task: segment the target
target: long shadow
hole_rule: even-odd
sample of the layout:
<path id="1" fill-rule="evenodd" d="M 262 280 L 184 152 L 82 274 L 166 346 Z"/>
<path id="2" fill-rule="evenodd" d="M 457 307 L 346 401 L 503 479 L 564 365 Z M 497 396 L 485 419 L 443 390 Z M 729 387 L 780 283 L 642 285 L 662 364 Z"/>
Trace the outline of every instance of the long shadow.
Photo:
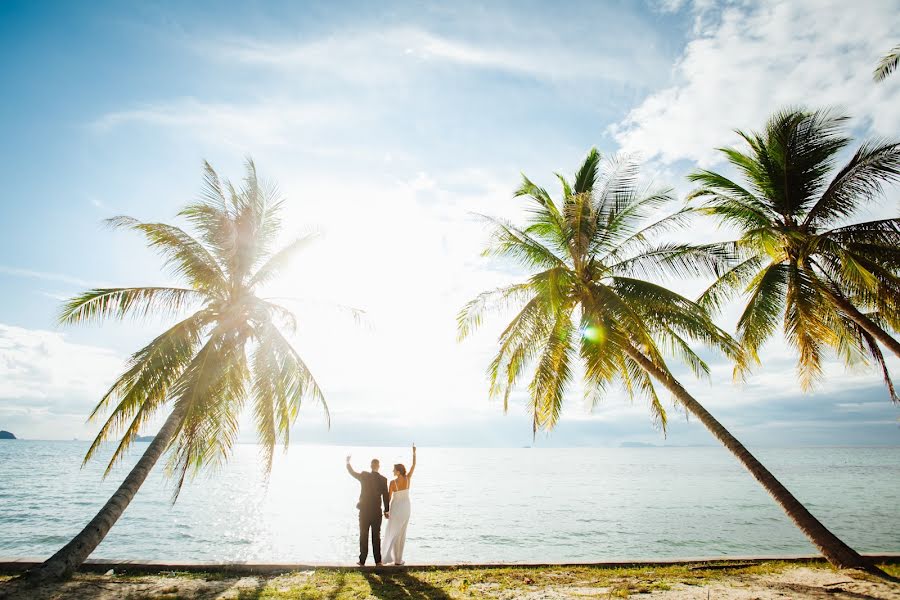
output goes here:
<path id="1" fill-rule="evenodd" d="M 802 593 L 809 598 L 851 598 L 859 600 L 879 600 L 879 596 L 874 596 L 867 594 L 846 590 L 839 587 L 838 588 L 824 589 L 820 587 L 794 583 L 769 583 L 768 585 L 775 589 L 788 591 L 798 593 Z"/>
<path id="2" fill-rule="evenodd" d="M 404 570 L 392 571 L 367 571 L 362 573 L 368 583 L 372 594 L 380 600 L 451 600 L 450 596 L 445 592 L 418 578 Z"/>
<path id="3" fill-rule="evenodd" d="M 327 600 L 336 600 L 340 594 L 346 586 L 346 573 L 340 572 L 337 576 L 338 581 L 335 589 L 328 594 Z"/>

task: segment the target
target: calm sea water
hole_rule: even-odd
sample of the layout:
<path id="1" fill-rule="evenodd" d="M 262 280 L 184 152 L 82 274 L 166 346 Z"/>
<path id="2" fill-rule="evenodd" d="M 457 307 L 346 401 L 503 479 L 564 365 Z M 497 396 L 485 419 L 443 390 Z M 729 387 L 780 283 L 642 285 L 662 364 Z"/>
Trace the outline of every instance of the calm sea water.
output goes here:
<path id="1" fill-rule="evenodd" d="M 749 475 L 722 448 L 564 449 L 455 449 L 421 448 L 412 494 L 413 511 L 406 553 L 409 561 L 581 561 L 721 555 L 810 553 L 814 550 Z M 229 465 L 213 475 L 201 476 L 188 484 L 174 507 L 171 503 L 171 488 L 159 470 L 151 475 L 129 508 L 94 556 L 129 559 L 292 561 L 353 561 L 356 553 L 356 500 L 359 485 L 345 473 L 343 456 L 351 452 L 358 470 L 374 455 L 385 464 L 410 461 L 407 449 L 295 446 L 277 459 L 268 484 L 260 475 L 255 445 L 239 445 Z M 78 469 L 87 444 L 79 442 L 0 441 L 0 556 L 47 556 L 72 537 L 105 501 L 127 471 L 121 468 L 103 482 L 101 461 Z M 900 551 L 900 448 L 760 449 L 757 456 L 829 527 L 860 551 Z"/>

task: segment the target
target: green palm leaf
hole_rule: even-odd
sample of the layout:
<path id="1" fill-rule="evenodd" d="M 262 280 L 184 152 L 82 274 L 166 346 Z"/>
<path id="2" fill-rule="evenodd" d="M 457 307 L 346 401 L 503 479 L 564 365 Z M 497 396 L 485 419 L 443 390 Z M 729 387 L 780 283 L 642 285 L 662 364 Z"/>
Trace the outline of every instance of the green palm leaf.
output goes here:
<path id="1" fill-rule="evenodd" d="M 900 45 L 898 45 L 881 58 L 873 73 L 873 79 L 877 82 L 883 81 L 885 79 L 895 70 L 900 62 Z"/>
<path id="2" fill-rule="evenodd" d="M 701 202 L 699 209 L 738 229 L 740 238 L 734 241 L 739 261 L 732 263 L 701 296 L 700 303 L 718 311 L 731 300 L 746 292 L 749 300 L 738 323 L 739 337 L 755 357 L 764 341 L 776 333 L 781 315 L 785 334 L 798 353 L 798 368 L 804 387 L 810 387 L 821 375 L 822 352 L 829 347 L 850 365 L 856 356 L 867 355 L 879 362 L 865 338 L 848 330 L 829 314 L 838 310 L 900 357 L 900 345 L 879 323 L 900 323 L 900 250 L 900 220 L 891 218 L 863 223 L 846 223 L 849 218 L 882 195 L 885 186 L 900 181 L 900 143 L 883 140 L 865 141 L 842 168 L 835 170 L 836 157 L 851 141 L 844 131 L 847 117 L 830 111 L 787 109 L 772 116 L 761 133 L 740 133 L 750 150 L 724 149 L 723 154 L 747 181 L 741 184 L 712 171 L 697 171 L 689 177 L 699 186 L 688 196 Z M 845 301 L 859 309 L 838 308 Z"/>
<path id="3" fill-rule="evenodd" d="M 63 325 L 97 321 L 109 318 L 122 319 L 129 317 L 146 318 L 153 316 L 165 316 L 177 314 L 193 303 L 203 299 L 203 293 L 195 289 L 164 287 L 134 287 L 132 288 L 104 288 L 90 290 L 72 298 L 64 303 L 58 315 L 58 322 Z"/>
<path id="4" fill-rule="evenodd" d="M 741 346 L 715 325 L 704 307 L 636 276 L 662 274 L 680 276 L 724 272 L 738 251 L 734 245 L 659 244 L 652 235 L 683 225 L 695 211 L 690 206 L 660 217 L 660 208 L 672 199 L 671 192 L 640 184 L 636 162 L 623 157 L 601 162 L 598 151 L 591 149 L 571 183 L 558 173 L 563 199 L 558 203 L 526 177 L 515 195 L 528 197 L 527 222 L 523 227 L 496 218 L 484 217 L 494 228 L 485 255 L 510 259 L 533 272 L 526 281 L 481 294 L 464 306 L 457 318 L 459 339 L 465 338 L 481 325 L 485 314 L 517 306 L 519 310 L 498 338 L 498 350 L 488 368 L 491 395 L 502 396 L 507 410 L 511 392 L 527 369 L 532 373 L 527 386 L 527 404 L 535 432 L 555 428 L 580 362 L 584 369 L 586 396 L 595 404 L 613 381 L 620 380 L 630 395 L 647 399 L 654 422 L 665 431 L 667 416 L 647 371 L 624 351 L 634 346 L 659 370 L 671 377 L 662 350 L 685 362 L 697 375 L 706 375 L 709 368 L 690 344 L 698 341 L 745 363 Z"/>

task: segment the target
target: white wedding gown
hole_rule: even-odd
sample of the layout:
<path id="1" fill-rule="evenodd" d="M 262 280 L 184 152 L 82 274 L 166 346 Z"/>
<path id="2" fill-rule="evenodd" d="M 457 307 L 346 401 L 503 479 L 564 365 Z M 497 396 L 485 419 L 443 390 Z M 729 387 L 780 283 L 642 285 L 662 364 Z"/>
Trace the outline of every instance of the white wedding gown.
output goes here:
<path id="1" fill-rule="evenodd" d="M 383 557 L 383 564 L 403 564 L 403 553 L 406 539 L 407 527 L 410 519 L 411 509 L 409 494 L 409 489 L 394 492 L 391 499 L 389 517 L 386 530 Z"/>

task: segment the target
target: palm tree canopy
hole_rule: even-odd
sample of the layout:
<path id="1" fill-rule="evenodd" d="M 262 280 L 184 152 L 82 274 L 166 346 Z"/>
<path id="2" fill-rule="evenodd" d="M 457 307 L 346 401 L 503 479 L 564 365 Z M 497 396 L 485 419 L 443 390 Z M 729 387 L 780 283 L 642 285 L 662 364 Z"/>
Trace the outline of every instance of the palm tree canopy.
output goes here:
<path id="1" fill-rule="evenodd" d="M 526 281 L 478 295 L 461 310 L 458 319 L 459 338 L 464 338 L 482 323 L 485 312 L 515 306 L 519 311 L 499 337 L 499 349 L 489 368 L 491 395 L 501 395 L 507 410 L 510 392 L 530 364 L 535 366 L 528 388 L 534 431 L 554 428 L 559 418 L 566 390 L 572 381 L 579 361 L 585 372 L 585 396 L 595 403 L 615 380 L 620 380 L 629 397 L 645 397 L 656 422 L 665 432 L 666 413 L 648 373 L 626 353 L 626 347 L 637 349 L 668 374 L 664 354 L 675 354 L 698 375 L 708 374 L 709 367 L 688 343 L 695 340 L 719 349 L 741 364 L 744 356 L 739 345 L 713 323 L 705 308 L 641 276 L 670 274 L 692 276 L 715 273 L 728 250 L 675 243 L 655 244 L 651 241 L 659 233 L 684 223 L 692 211 L 687 208 L 652 222 L 647 218 L 672 199 L 670 191 L 640 187 L 636 163 L 623 159 L 603 163 L 596 149 L 589 153 L 571 182 L 560 174 L 562 201 L 557 201 L 526 177 L 515 195 L 526 199 L 529 218 L 524 228 L 492 217 L 484 217 L 493 227 L 492 239 L 484 254 L 510 258 L 532 273 Z"/>
<path id="2" fill-rule="evenodd" d="M 253 161 L 247 161 L 245 180 L 239 189 L 225 181 L 206 163 L 202 196 L 178 213 L 194 227 L 196 236 L 165 223 L 145 223 L 126 216 L 108 219 L 109 226 L 142 232 L 149 245 L 161 254 L 170 273 L 184 282 L 184 287 L 135 287 L 90 290 L 64 303 L 59 318 L 61 324 L 153 315 L 175 316 L 190 308 L 188 315 L 131 356 L 126 370 L 110 387 L 91 414 L 92 419 L 109 409 L 109 413 L 84 460 L 90 460 L 104 441 L 121 434 L 122 438 L 107 467 L 107 474 L 138 435 L 144 425 L 169 403 L 184 416 L 170 446 L 169 472 L 177 477 L 176 497 L 188 472 L 226 459 L 238 433 L 238 418 L 249 399 L 268 471 L 276 442 L 288 444 L 290 427 L 296 419 L 302 399 L 308 396 L 320 402 L 329 415 L 322 394 L 312 374 L 280 329 L 296 327 L 293 315 L 282 306 L 257 296 L 259 286 L 272 278 L 307 241 L 308 235 L 275 252 L 272 247 L 281 226 L 279 215 L 283 203 L 276 189 L 259 181 Z"/>
<path id="3" fill-rule="evenodd" d="M 738 132 L 748 146 L 746 150 L 720 149 L 745 182 L 741 183 L 710 170 L 697 170 L 688 177 L 699 186 L 687 198 L 702 200 L 702 210 L 739 231 L 740 238 L 733 244 L 738 258 L 700 298 L 700 303 L 716 311 L 737 295 L 747 295 L 747 304 L 737 324 L 738 338 L 757 360 L 760 347 L 782 324 L 789 343 L 798 350 L 801 381 L 807 388 L 821 376 L 822 348 L 831 347 L 848 363 L 873 359 L 881 366 L 893 398 L 894 392 L 880 351 L 873 338 L 834 304 L 834 295 L 847 299 L 876 323 L 896 330 L 900 324 L 900 281 L 897 276 L 900 263 L 900 218 L 851 223 L 853 215 L 882 196 L 884 185 L 900 180 L 900 142 L 876 139 L 862 144 L 843 167 L 836 169 L 837 156 L 852 141 L 845 133 L 847 117 L 825 110 L 786 109 L 772 116 L 761 133 Z"/>
<path id="4" fill-rule="evenodd" d="M 895 70 L 900 62 L 900 45 L 896 45 L 892 50 L 882 57 L 873 73 L 873 79 L 877 82 L 883 81 L 885 79 Z"/>

